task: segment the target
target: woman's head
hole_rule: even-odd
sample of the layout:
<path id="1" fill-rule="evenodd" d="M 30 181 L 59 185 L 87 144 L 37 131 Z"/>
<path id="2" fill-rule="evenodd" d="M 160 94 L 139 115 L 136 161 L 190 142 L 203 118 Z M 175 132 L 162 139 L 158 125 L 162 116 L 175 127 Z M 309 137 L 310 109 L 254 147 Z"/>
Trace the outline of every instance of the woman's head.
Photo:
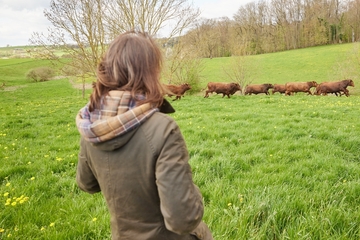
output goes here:
<path id="1" fill-rule="evenodd" d="M 107 94 L 112 90 L 119 90 L 130 91 L 134 97 L 138 94 L 142 94 L 146 96 L 146 100 L 141 103 L 150 102 L 156 107 L 161 105 L 163 98 L 163 89 L 159 79 L 162 62 L 162 57 L 161 52 L 154 40 L 145 33 L 139 33 L 134 31 L 130 31 L 120 35 L 111 43 L 98 68 L 98 78 L 90 98 L 90 112 L 99 106 L 101 97 Z"/>

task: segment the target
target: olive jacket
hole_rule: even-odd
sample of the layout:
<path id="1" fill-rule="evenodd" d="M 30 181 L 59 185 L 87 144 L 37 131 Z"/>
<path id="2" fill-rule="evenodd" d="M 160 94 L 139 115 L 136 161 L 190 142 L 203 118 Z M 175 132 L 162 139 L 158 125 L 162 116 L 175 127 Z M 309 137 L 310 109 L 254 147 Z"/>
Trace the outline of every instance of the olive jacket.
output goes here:
<path id="1" fill-rule="evenodd" d="M 82 137 L 80 143 L 80 149 L 76 180 L 80 189 L 89 193 L 96 193 L 101 191 L 106 200 L 110 212 L 112 239 L 156 240 L 213 239 L 210 231 L 202 219 L 204 209 L 201 194 L 197 186 L 193 183 L 189 160 L 188 151 L 183 137 L 177 124 L 172 118 L 161 112 L 155 112 L 152 116 L 139 126 L 123 135 L 101 143 L 91 143 Z"/>

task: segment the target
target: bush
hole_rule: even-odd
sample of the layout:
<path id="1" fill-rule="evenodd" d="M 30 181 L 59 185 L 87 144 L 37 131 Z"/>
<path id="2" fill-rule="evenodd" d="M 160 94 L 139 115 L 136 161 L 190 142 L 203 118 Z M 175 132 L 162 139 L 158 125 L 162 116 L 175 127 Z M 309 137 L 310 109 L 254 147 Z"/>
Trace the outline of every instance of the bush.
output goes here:
<path id="1" fill-rule="evenodd" d="M 25 77 L 32 80 L 35 82 L 41 82 L 50 80 L 51 78 L 55 76 L 55 72 L 52 68 L 48 67 L 41 67 L 30 70 Z"/>
<path id="2" fill-rule="evenodd" d="M 201 78 L 201 72 L 203 69 L 203 63 L 201 59 L 193 59 L 189 58 L 187 59 L 183 58 L 177 65 L 177 69 L 172 73 L 172 77 L 169 78 L 172 80 L 167 83 L 172 84 L 178 84 L 178 85 L 182 84 L 187 83 L 191 86 L 191 90 L 188 91 L 189 94 L 193 94 L 201 91 L 201 84 L 200 86 Z"/>

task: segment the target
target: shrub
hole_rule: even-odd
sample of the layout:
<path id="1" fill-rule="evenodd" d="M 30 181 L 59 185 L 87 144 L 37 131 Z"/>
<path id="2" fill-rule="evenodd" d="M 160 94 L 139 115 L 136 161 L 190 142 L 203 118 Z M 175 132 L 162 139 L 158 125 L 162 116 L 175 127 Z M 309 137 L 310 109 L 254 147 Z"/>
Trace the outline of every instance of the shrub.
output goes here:
<path id="1" fill-rule="evenodd" d="M 50 80 L 51 78 L 55 76 L 55 72 L 52 68 L 48 67 L 38 67 L 40 68 L 36 68 L 29 71 L 26 76 L 28 79 L 32 79 L 35 82 L 41 82 Z"/>

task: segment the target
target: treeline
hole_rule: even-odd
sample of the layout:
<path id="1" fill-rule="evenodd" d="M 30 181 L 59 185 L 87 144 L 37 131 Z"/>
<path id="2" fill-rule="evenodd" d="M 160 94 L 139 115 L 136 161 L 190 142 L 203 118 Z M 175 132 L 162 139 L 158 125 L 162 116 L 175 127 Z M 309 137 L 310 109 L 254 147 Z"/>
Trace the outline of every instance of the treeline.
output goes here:
<path id="1" fill-rule="evenodd" d="M 212 19 L 202 19 L 196 23 L 192 29 L 184 36 L 184 41 L 192 48 L 191 51 L 196 51 L 198 57 L 222 57 L 234 55 L 243 55 L 267 53 L 329 44 L 354 42 L 360 40 L 360 0 L 261 0 L 252 2 L 240 7 L 234 15 L 232 20 L 228 18 Z"/>

